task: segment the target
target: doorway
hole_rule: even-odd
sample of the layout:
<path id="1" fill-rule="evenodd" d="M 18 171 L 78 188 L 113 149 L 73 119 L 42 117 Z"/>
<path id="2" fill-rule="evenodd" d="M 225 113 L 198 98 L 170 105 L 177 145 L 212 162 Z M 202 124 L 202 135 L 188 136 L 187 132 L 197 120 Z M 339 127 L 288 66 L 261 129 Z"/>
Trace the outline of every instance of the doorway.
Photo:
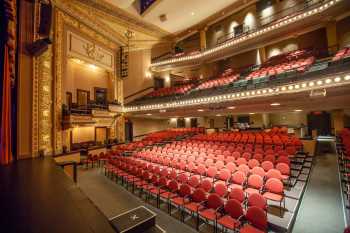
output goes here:
<path id="1" fill-rule="evenodd" d="M 128 142 L 132 142 L 133 140 L 133 123 L 131 121 L 127 121 L 126 123 L 125 121 L 125 141 Z"/>
<path id="2" fill-rule="evenodd" d="M 77 89 L 77 104 L 79 107 L 86 106 L 88 105 L 90 98 L 90 92 L 85 90 Z"/>
<path id="3" fill-rule="evenodd" d="M 197 118 L 191 118 L 190 123 L 191 128 L 197 128 L 198 124 Z"/>
<path id="4" fill-rule="evenodd" d="M 72 103 L 72 93 L 70 92 L 66 92 L 66 102 L 68 109 L 71 109 Z"/>
<path id="5" fill-rule="evenodd" d="M 320 111 L 316 112 L 312 112 L 307 115 L 308 129 L 309 136 L 310 135 L 312 135 L 312 132 L 317 132 L 315 133 L 319 136 L 324 136 L 331 135 L 331 118 L 330 113 L 323 111 Z"/>
<path id="6" fill-rule="evenodd" d="M 108 89 L 104 88 L 95 87 L 94 92 L 95 90 L 95 100 L 96 104 L 100 105 L 104 105 L 107 104 L 107 90 Z"/>
<path id="7" fill-rule="evenodd" d="M 104 144 L 108 137 L 107 132 L 107 127 L 95 127 L 95 140 L 96 144 Z"/>

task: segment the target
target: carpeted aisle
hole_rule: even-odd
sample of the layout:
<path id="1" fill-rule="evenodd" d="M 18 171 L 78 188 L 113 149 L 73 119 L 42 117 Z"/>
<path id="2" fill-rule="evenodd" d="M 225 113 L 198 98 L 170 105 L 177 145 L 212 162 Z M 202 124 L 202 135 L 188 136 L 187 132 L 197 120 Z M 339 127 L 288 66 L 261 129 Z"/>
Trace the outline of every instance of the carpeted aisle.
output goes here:
<path id="1" fill-rule="evenodd" d="M 345 226 L 344 221 L 338 173 L 337 160 L 336 155 L 332 154 L 324 154 L 316 157 L 316 163 L 313 168 L 309 182 L 302 201 L 294 227 L 293 233 L 319 233 L 323 232 L 328 233 L 339 233 L 343 232 Z"/>

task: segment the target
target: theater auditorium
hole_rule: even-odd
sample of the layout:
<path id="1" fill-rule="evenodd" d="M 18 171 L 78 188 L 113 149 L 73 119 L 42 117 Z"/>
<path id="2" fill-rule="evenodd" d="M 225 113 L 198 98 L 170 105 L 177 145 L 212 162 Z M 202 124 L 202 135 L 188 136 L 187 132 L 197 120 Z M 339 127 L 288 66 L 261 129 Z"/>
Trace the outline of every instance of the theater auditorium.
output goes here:
<path id="1" fill-rule="evenodd" d="M 350 0 L 0 0 L 0 114 L 0 232 L 9 233 L 284 233 L 350 233 Z"/>

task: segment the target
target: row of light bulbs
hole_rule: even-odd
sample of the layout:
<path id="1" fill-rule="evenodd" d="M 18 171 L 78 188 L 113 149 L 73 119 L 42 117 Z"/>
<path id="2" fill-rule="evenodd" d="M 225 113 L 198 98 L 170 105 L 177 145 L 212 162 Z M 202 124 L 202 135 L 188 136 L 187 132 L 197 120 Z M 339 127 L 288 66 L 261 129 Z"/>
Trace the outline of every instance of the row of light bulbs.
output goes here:
<path id="1" fill-rule="evenodd" d="M 343 0 L 332 0 L 316 8 L 282 21 L 261 29 L 257 31 L 247 35 L 240 38 L 234 39 L 225 43 L 221 45 L 205 51 L 194 55 L 190 55 L 177 58 L 174 58 L 158 62 L 152 63 L 151 66 L 152 67 L 179 62 L 198 59 L 224 49 L 242 42 L 256 37 L 276 29 L 294 22 L 299 21 L 309 16 L 314 15 L 323 11 L 327 9 L 336 3 Z"/>
<path id="2" fill-rule="evenodd" d="M 214 96 L 186 100 L 176 101 L 166 103 L 145 105 L 141 106 L 134 106 L 124 107 L 124 112 L 133 112 L 151 110 L 162 110 L 162 109 L 196 105 L 217 103 L 235 100 L 251 98 L 271 96 L 281 94 L 286 94 L 296 92 L 312 90 L 314 89 L 332 87 L 345 84 L 350 83 L 350 74 L 342 77 L 338 76 L 320 79 L 306 82 L 302 82 L 275 87 L 271 88 L 267 88 L 240 92 Z"/>

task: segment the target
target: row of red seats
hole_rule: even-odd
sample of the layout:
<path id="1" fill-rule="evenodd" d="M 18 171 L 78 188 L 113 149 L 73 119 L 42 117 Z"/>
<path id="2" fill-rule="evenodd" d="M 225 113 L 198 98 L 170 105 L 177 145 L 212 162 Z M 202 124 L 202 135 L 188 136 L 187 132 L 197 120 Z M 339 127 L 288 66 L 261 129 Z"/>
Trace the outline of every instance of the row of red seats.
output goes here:
<path id="1" fill-rule="evenodd" d="M 346 47 L 338 51 L 334 57 L 333 56 L 332 61 L 337 61 L 345 58 L 350 56 L 350 48 L 348 47 Z"/>
<path id="2" fill-rule="evenodd" d="M 150 93 L 146 95 L 150 97 L 154 97 L 169 96 L 179 94 L 183 94 L 187 92 L 192 89 L 193 85 L 194 84 L 187 84 L 185 85 L 170 87 L 161 88 L 153 91 Z"/>
<path id="3" fill-rule="evenodd" d="M 235 161 L 225 160 L 226 161 L 218 160 L 215 163 L 213 159 L 208 159 L 204 161 L 204 159 L 195 159 L 194 157 L 186 159 L 178 158 L 160 157 L 156 155 L 150 155 L 143 153 L 137 153 L 134 157 L 162 166 L 171 167 L 171 168 L 198 174 L 198 175 L 202 176 L 217 177 L 215 176 L 229 178 L 231 174 L 237 171 L 243 172 L 246 175 L 255 174 L 261 176 L 262 178 L 266 177 L 270 178 L 272 177 L 277 178 L 282 181 L 284 180 L 290 182 L 290 163 L 287 157 L 283 157 L 277 162 L 275 167 L 273 162 L 266 160 L 261 163 L 255 159 L 251 159 L 247 162 L 244 158 L 240 158 Z"/>
<path id="4" fill-rule="evenodd" d="M 149 134 L 144 138 L 140 141 L 133 142 L 116 146 L 115 150 L 119 153 L 121 153 L 125 151 L 132 151 L 136 149 L 146 147 L 144 146 L 149 146 L 155 143 L 162 142 L 162 141 L 175 139 L 176 137 L 185 135 L 190 134 L 194 134 L 199 133 L 204 131 L 204 128 L 180 128 L 176 129 L 171 129 L 153 133 Z"/>
<path id="5" fill-rule="evenodd" d="M 277 55 L 272 57 L 263 64 L 261 65 L 259 69 L 252 72 L 246 77 L 247 80 L 264 77 L 276 75 L 292 70 L 296 70 L 300 72 L 304 72 L 314 63 L 316 59 L 309 51 L 305 50 L 297 50 L 291 52 Z"/>
<path id="6" fill-rule="evenodd" d="M 283 134 L 280 135 L 276 134 L 272 135 L 265 133 L 257 133 L 249 132 L 251 133 L 233 132 L 224 132 L 226 133 L 218 132 L 220 133 L 204 134 L 199 134 L 192 138 L 193 140 L 210 141 L 233 142 L 237 143 L 250 144 L 263 144 L 284 145 L 286 146 L 291 145 L 298 146 L 302 146 L 301 140 L 296 137 Z"/>
<path id="7" fill-rule="evenodd" d="M 244 164 L 248 164 L 247 160 L 248 161 L 253 159 L 260 163 L 264 161 L 269 161 L 275 164 L 279 162 L 283 162 L 289 165 L 290 161 L 288 154 L 282 153 L 277 156 L 273 153 L 265 154 L 265 155 L 258 153 L 253 154 L 246 152 L 242 154 L 236 151 L 231 154 L 224 153 L 224 154 L 220 153 L 214 154 L 216 153 L 210 153 L 208 154 L 204 152 L 193 152 L 187 151 L 184 153 L 174 153 L 166 151 L 150 151 L 149 149 L 145 151 L 137 152 L 136 155 L 147 157 L 157 156 L 160 159 L 178 160 L 178 159 L 189 162 L 193 162 L 196 161 L 197 163 L 201 162 L 205 162 L 210 165 L 215 162 L 223 162 L 224 164 L 230 162 L 235 162 L 239 164 L 237 165 Z M 227 150 L 223 152 L 228 152 Z"/>
<path id="8" fill-rule="evenodd" d="M 197 215 L 197 230 L 201 219 L 212 221 L 216 231 L 218 224 L 223 228 L 234 230 L 240 230 L 240 232 L 250 232 L 251 229 L 258 230 L 267 231 L 266 199 L 264 197 L 274 194 L 277 188 L 273 179 L 267 181 L 263 195 L 256 193 L 249 195 L 247 204 L 246 219 L 251 222 L 247 224 L 240 221 L 244 213 L 240 200 L 245 199 L 241 189 L 232 189 L 227 199 L 223 199 L 223 191 L 226 187 L 219 183 L 215 186 L 213 192 L 206 192 L 200 184 L 194 184 L 190 182 L 180 181 L 177 179 L 181 174 L 176 177 L 170 177 L 166 171 L 164 175 L 163 170 L 157 172 L 152 165 L 142 164 L 136 165 L 133 173 L 125 172 L 126 168 L 130 162 L 124 162 L 124 166 L 107 168 L 118 177 L 122 177 L 127 183 L 131 183 L 133 187 L 137 187 L 142 192 L 146 193 L 146 200 L 153 195 L 157 198 L 157 206 L 159 207 L 161 201 L 167 202 L 169 214 L 171 214 L 171 207 L 175 206 L 182 212 L 182 221 L 184 221 L 184 215 L 188 213 Z"/>
<path id="9" fill-rule="evenodd" d="M 196 87 L 196 90 L 202 90 L 207 89 L 224 86 L 232 83 L 237 80 L 238 80 L 239 76 L 240 75 L 236 74 L 234 75 L 227 76 L 223 77 L 220 77 L 215 79 L 211 79 L 203 82 Z"/>
<path id="10" fill-rule="evenodd" d="M 239 143 L 239 144 L 223 142 L 217 142 L 195 141 L 191 140 L 191 141 L 186 140 L 186 141 L 174 143 L 172 144 L 168 144 L 164 147 L 158 149 L 165 150 L 169 150 L 168 153 L 195 153 L 197 154 L 201 152 L 208 153 L 222 154 L 228 157 L 232 152 L 237 152 L 241 154 L 245 152 L 251 153 L 266 154 L 275 154 L 278 156 L 285 155 L 293 157 L 296 154 L 297 150 L 301 149 L 301 146 L 288 145 L 288 146 L 279 145 L 275 145 L 267 144 L 269 145 L 255 144 L 245 144 Z"/>

